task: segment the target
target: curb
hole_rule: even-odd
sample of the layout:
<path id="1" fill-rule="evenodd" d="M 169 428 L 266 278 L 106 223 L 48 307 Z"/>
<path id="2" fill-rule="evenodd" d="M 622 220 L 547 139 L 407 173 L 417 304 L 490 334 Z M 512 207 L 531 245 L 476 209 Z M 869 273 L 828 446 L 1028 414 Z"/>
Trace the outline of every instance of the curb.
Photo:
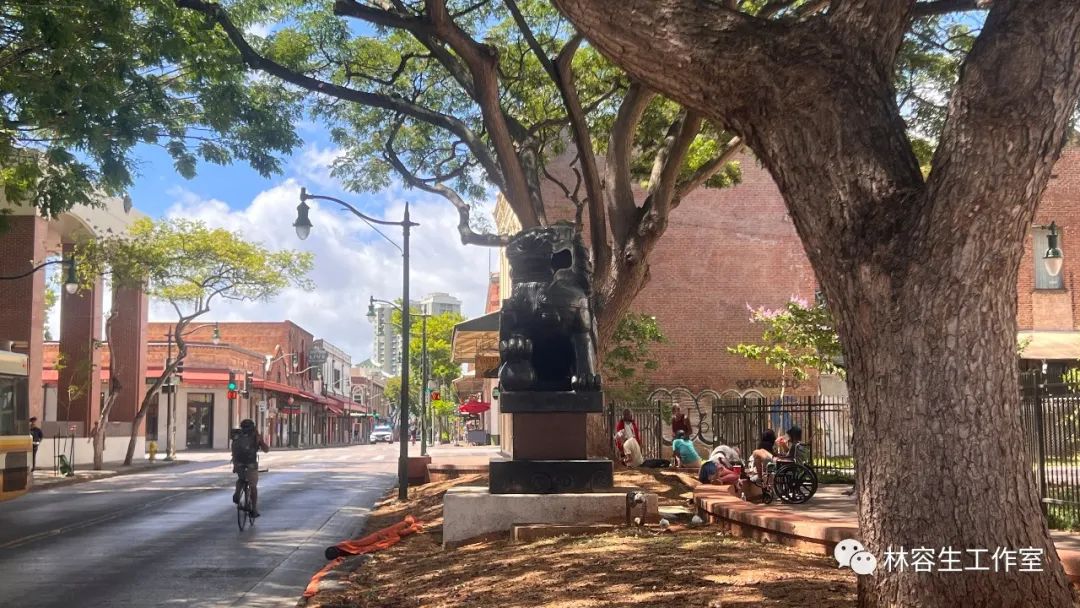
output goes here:
<path id="1" fill-rule="evenodd" d="M 35 482 L 30 489 L 30 492 L 37 492 L 82 483 L 122 476 L 146 473 L 162 468 L 167 468 L 176 465 L 188 463 L 192 461 L 178 460 L 172 461 L 165 461 L 152 465 L 145 465 L 133 466 L 126 470 L 114 471 L 104 474 L 92 476 L 78 476 L 62 478 L 56 481 L 40 484 Z"/>
<path id="2" fill-rule="evenodd" d="M 782 512 L 770 507 L 744 502 L 716 486 L 703 486 L 694 490 L 694 498 L 699 514 L 711 523 L 717 523 L 736 536 L 781 543 L 803 553 L 831 555 L 836 544 L 842 540 L 861 537 L 857 520 L 827 520 L 810 517 L 801 517 L 786 511 Z M 1065 573 L 1072 585 L 1080 589 L 1080 551 L 1055 547 Z"/>

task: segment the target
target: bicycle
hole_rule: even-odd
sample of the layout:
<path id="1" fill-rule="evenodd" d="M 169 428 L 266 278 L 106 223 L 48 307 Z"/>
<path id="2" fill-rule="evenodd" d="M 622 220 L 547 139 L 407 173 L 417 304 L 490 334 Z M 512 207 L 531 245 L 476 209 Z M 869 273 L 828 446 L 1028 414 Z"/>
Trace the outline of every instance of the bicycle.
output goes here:
<path id="1" fill-rule="evenodd" d="M 250 489 L 250 485 L 247 479 L 247 473 L 248 469 L 245 467 L 239 475 L 241 485 L 239 497 L 237 504 L 237 523 L 241 532 L 249 525 L 253 527 L 255 522 L 254 511 L 251 502 Z M 258 469 L 256 464 L 256 470 L 261 473 L 269 471 L 267 469 Z"/>

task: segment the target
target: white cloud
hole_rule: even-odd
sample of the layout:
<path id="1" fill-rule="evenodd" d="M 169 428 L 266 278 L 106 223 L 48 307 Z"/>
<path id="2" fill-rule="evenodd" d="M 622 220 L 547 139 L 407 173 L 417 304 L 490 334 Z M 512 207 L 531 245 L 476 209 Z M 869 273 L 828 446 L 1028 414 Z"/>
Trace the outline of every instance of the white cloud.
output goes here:
<path id="1" fill-rule="evenodd" d="M 270 302 L 239 303 L 218 301 L 205 320 L 288 320 L 348 351 L 356 363 L 370 356 L 372 349 L 372 329 L 366 318 L 368 296 L 390 300 L 401 297 L 401 253 L 378 235 L 365 223 L 331 203 L 312 201 L 310 217 L 314 227 L 308 240 L 299 241 L 291 224 L 295 217 L 300 185 L 295 179 L 289 179 L 261 193 L 243 207 L 234 209 L 221 200 L 202 198 L 190 191 L 175 189 L 167 193 L 176 200 L 165 215 L 201 220 L 211 226 L 227 228 L 272 248 L 314 252 L 314 268 L 310 276 L 317 286 L 312 292 L 289 288 Z M 421 225 L 413 229 L 411 252 L 411 296 L 416 299 L 432 291 L 448 292 L 463 300 L 463 312 L 468 318 L 482 313 L 488 284 L 489 248 L 461 245 L 456 232 L 457 213 L 445 200 L 411 191 L 392 190 L 378 198 L 354 197 L 372 203 L 359 208 L 377 217 L 400 220 L 407 196 L 412 220 Z M 154 305 L 151 309 L 151 319 L 168 320 L 176 314 L 167 306 Z M 328 156 L 332 151 L 312 147 L 307 168 L 316 169 L 315 158 Z M 379 227 L 393 241 L 401 244 L 401 229 L 393 226 Z M 368 212 L 369 207 L 383 207 Z"/>

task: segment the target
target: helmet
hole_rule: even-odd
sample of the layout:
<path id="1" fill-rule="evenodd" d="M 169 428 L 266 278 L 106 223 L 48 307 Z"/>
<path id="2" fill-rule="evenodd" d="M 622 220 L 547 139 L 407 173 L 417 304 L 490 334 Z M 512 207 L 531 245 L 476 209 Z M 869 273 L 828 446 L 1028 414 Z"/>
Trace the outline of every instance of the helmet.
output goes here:
<path id="1" fill-rule="evenodd" d="M 253 420 L 249 419 L 244 419 L 240 424 L 241 430 L 247 431 L 251 431 L 255 430 L 255 424 Z"/>

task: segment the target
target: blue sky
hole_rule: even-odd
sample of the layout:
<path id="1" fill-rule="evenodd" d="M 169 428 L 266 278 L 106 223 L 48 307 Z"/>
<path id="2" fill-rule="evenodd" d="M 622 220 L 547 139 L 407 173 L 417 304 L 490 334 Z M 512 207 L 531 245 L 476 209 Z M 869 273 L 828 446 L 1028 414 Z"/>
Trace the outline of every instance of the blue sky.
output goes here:
<path id="1" fill-rule="evenodd" d="M 329 174 L 330 165 L 338 153 L 324 128 L 309 122 L 297 126 L 306 143 L 283 160 L 283 173 L 266 179 L 242 163 L 224 167 L 202 163 L 195 178 L 188 180 L 176 173 L 166 151 L 149 145 L 138 148 L 139 175 L 129 191 L 136 209 L 155 218 L 184 216 L 240 232 L 244 237 L 275 249 L 285 248 L 313 252 L 315 259 L 311 277 L 317 287 L 312 293 L 289 288 L 270 302 L 218 302 L 203 321 L 289 320 L 351 353 L 355 364 L 371 356 L 372 332 L 366 317 L 368 296 L 395 300 L 401 293 L 401 253 L 358 219 L 325 203 L 313 202 L 311 216 L 314 228 L 308 240 L 299 241 L 292 226 L 301 185 L 311 192 L 341 197 L 372 216 L 398 220 L 408 199 L 413 220 L 419 223 L 412 240 L 411 288 L 414 299 L 430 292 L 448 292 L 463 300 L 463 313 L 469 317 L 482 314 L 487 287 L 489 263 L 498 263 L 495 250 L 461 245 L 456 232 L 457 213 L 446 200 L 417 191 L 408 191 L 399 186 L 374 194 L 347 193 Z M 151 320 L 171 320 L 176 314 L 169 306 L 151 307 Z M 58 306 L 49 319 L 55 335 L 58 324 Z M 400 230 L 391 228 L 384 232 L 400 244 Z"/>

